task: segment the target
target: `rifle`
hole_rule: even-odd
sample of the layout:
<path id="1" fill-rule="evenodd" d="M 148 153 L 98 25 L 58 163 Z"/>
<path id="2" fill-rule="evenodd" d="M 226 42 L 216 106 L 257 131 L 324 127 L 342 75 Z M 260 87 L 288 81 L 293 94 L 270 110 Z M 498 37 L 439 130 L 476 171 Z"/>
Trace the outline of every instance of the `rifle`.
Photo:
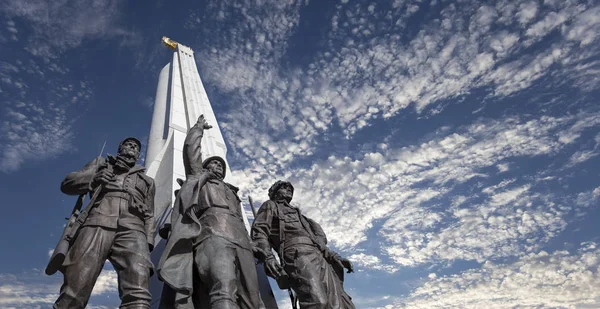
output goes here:
<path id="1" fill-rule="evenodd" d="M 85 196 L 87 193 L 79 195 L 76 203 L 69 218 L 64 218 L 68 220 L 63 232 L 45 270 L 46 275 L 52 275 L 61 269 L 69 249 L 76 237 L 81 227 L 86 220 L 88 216 L 89 211 L 96 201 L 96 200 L 104 186 L 100 184 L 94 191 L 87 205 L 83 211 L 81 210 Z M 105 142 L 98 158 L 100 161 L 106 142 Z M 96 167 L 96 171 L 104 167 L 106 163 Z M 93 175 L 90 181 L 90 184 L 93 180 Z"/>
<path id="2" fill-rule="evenodd" d="M 252 214 L 253 212 L 253 217 L 256 218 L 257 213 L 255 208 L 253 204 L 253 200 L 252 200 L 251 196 L 248 196 L 250 207 L 251 205 Z"/>

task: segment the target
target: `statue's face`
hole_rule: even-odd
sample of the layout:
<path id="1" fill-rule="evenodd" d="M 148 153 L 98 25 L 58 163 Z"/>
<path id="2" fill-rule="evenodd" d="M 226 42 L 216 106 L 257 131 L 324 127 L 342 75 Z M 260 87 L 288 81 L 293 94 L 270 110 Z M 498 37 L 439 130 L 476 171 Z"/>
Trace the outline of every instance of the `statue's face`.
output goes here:
<path id="1" fill-rule="evenodd" d="M 139 152 L 140 150 L 137 143 L 135 141 L 131 140 L 127 140 L 120 146 L 118 151 L 118 155 L 130 158 L 134 158 L 137 161 L 139 157 Z"/>
<path id="2" fill-rule="evenodd" d="M 283 184 L 278 188 L 277 193 L 280 197 L 285 199 L 288 203 L 291 202 L 291 201 L 293 197 L 293 191 L 292 186 L 291 186 L 288 184 Z"/>
<path id="3" fill-rule="evenodd" d="M 221 161 L 215 159 L 210 161 L 209 161 L 207 165 L 206 164 L 206 169 L 215 174 L 221 179 L 223 179 L 224 166 L 223 165 Z"/>

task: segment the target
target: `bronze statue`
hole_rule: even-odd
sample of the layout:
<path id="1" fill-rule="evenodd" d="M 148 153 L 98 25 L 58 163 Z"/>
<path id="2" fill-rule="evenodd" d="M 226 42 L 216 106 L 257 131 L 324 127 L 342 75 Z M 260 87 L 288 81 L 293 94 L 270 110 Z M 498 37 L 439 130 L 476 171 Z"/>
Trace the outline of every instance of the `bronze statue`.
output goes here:
<path id="1" fill-rule="evenodd" d="M 226 170 L 225 162 L 222 157 L 214 156 L 202 161 L 201 150 L 201 140 L 205 130 L 211 128 L 201 115 L 197 122 L 189 131 L 185 139 L 183 153 L 186 179 L 177 194 L 171 218 L 171 231 L 157 269 L 157 274 L 162 281 L 175 291 L 174 304 L 163 304 L 163 308 L 259 309 L 264 306 L 260 297 L 252 244 L 244 223 L 236 187 L 223 181 Z"/>
<path id="2" fill-rule="evenodd" d="M 153 268 L 150 258 L 150 252 L 153 248 L 155 227 L 154 206 L 155 185 L 153 179 L 144 174 L 145 168 L 136 164 L 142 144 L 135 138 L 129 137 L 120 143 L 117 157 L 108 155 L 108 159 L 99 156 L 81 169 L 67 175 L 61 185 L 61 192 L 71 195 L 80 195 L 79 201 L 47 268 L 45 273 L 52 274 L 58 269 L 64 274 L 64 282 L 60 290 L 60 294 L 54 305 L 54 309 L 82 308 L 86 306 L 95 283 L 107 258 L 111 262 L 117 272 L 119 285 L 120 308 L 135 309 L 150 309 L 151 294 L 148 289 L 149 281 Z M 88 192 L 91 197 L 90 202 L 83 212 L 78 212 L 84 197 Z"/>
<path id="3" fill-rule="evenodd" d="M 294 189 L 290 182 L 278 181 L 269 189 L 269 200 L 263 203 L 257 214 L 252 227 L 252 240 L 257 244 L 257 257 L 264 262 L 266 274 L 277 280 L 281 289 L 291 287 L 295 293 L 301 309 L 355 309 L 350 297 L 343 289 L 344 267 L 349 274 L 354 270 L 350 261 L 341 257 L 336 253 L 326 247 L 327 237 L 318 223 L 301 214 L 299 209 L 290 205 Z M 283 265 L 279 264 L 271 252 L 271 246 L 276 250 Z"/>

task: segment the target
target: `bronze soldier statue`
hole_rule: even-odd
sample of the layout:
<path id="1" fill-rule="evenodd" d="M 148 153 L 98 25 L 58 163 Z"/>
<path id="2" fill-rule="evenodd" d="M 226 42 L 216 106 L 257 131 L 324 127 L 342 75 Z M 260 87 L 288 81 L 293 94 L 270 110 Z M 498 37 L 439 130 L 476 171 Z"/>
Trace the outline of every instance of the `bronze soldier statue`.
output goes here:
<path id="1" fill-rule="evenodd" d="M 171 218 L 171 231 L 157 269 L 157 274 L 162 281 L 175 291 L 174 304 L 161 304 L 162 308 L 258 309 L 264 306 L 260 297 L 252 244 L 244 223 L 236 187 L 223 181 L 226 170 L 225 162 L 222 157 L 212 156 L 202 162 L 201 149 L 201 141 L 205 129 L 211 129 L 201 114 L 196 123 L 189 131 L 185 139 L 183 153 L 186 179 L 177 194 Z"/>
<path id="2" fill-rule="evenodd" d="M 129 137 L 120 143 L 117 157 L 110 156 L 106 159 L 99 156 L 81 169 L 67 175 L 61 185 L 61 191 L 66 194 L 83 196 L 88 193 L 94 196 L 85 211 L 87 216 L 77 231 L 73 231 L 68 250 L 61 260 L 59 270 L 64 274 L 64 282 L 60 290 L 60 294 L 54 305 L 54 309 L 82 308 L 86 306 L 95 283 L 107 258 L 112 263 L 118 275 L 120 308 L 135 309 L 150 309 L 151 294 L 148 289 L 149 281 L 153 267 L 150 258 L 150 252 L 153 248 L 155 227 L 154 214 L 154 203 L 155 187 L 153 179 L 144 174 L 145 169 L 136 163 L 140 154 L 141 143 L 135 138 Z"/>
<path id="3" fill-rule="evenodd" d="M 264 262 L 266 274 L 278 280 L 280 288 L 291 287 L 295 293 L 301 309 L 355 309 L 352 299 L 343 289 L 344 267 L 348 273 L 353 272 L 353 267 L 350 261 L 341 257 L 336 253 L 326 247 L 327 237 L 318 223 L 301 214 L 299 209 L 290 205 L 294 189 L 290 182 L 278 181 L 269 188 L 269 200 L 263 203 L 258 212 L 252 226 L 252 240 L 257 244 L 257 257 Z M 271 252 L 271 246 L 276 250 L 283 265 L 279 264 Z"/>

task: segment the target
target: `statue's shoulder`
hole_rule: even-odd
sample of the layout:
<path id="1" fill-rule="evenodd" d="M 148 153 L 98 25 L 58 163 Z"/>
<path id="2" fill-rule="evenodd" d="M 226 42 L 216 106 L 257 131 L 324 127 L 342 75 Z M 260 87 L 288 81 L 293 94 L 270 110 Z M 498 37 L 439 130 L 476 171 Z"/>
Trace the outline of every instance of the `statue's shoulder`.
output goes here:
<path id="1" fill-rule="evenodd" d="M 150 185 L 150 184 L 154 184 L 154 179 L 151 177 L 143 173 L 140 173 L 140 175 L 144 180 L 146 183 Z"/>
<path id="2" fill-rule="evenodd" d="M 142 178 L 148 185 L 154 184 L 154 179 L 151 177 L 145 174 L 145 169 L 143 166 L 136 164 L 133 168 L 137 171 L 133 172 L 138 175 L 138 177 Z"/>
<path id="3" fill-rule="evenodd" d="M 225 182 L 223 182 L 225 185 L 237 195 L 239 191 L 239 187 L 237 187 L 229 183 Z"/>
<path id="4" fill-rule="evenodd" d="M 223 181 L 223 182 L 225 185 L 227 187 L 232 191 L 236 198 L 237 198 L 238 202 L 241 202 L 241 200 L 238 194 L 239 190 L 239 188 L 233 185 Z"/>
<path id="5" fill-rule="evenodd" d="M 271 200 L 268 200 L 264 202 L 263 203 L 260 207 L 259 210 L 263 210 L 263 211 L 267 210 L 271 210 L 274 211 L 277 209 L 278 205 L 277 203 Z"/>

